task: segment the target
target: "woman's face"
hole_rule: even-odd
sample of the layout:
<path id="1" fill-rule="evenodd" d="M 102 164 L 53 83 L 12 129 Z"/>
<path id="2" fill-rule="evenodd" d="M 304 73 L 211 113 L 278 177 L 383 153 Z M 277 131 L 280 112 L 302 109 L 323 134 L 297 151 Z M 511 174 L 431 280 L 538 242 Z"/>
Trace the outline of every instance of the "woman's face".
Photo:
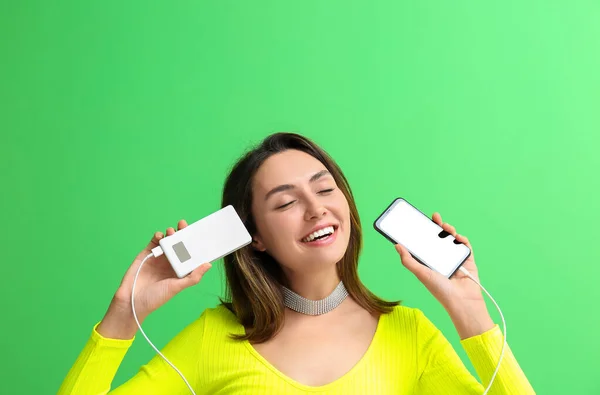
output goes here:
<path id="1" fill-rule="evenodd" d="M 261 165 L 253 181 L 253 193 L 252 212 L 256 222 L 257 231 L 254 237 L 254 248 L 268 253 L 281 265 L 285 272 L 299 272 L 330 268 L 342 259 L 346 251 L 350 235 L 350 218 L 348 202 L 332 176 L 321 162 L 310 155 L 298 150 L 288 150 L 271 156 Z M 334 233 L 319 240 L 305 239 L 316 229 L 331 227 L 334 229 Z"/>

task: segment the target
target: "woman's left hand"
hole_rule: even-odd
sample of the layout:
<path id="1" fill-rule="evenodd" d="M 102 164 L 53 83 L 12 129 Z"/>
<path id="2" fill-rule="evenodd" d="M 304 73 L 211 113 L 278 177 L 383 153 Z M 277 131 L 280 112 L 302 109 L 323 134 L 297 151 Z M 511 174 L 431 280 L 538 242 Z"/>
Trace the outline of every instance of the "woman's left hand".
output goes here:
<path id="1" fill-rule="evenodd" d="M 457 309 L 463 310 L 472 308 L 478 310 L 485 309 L 485 302 L 480 287 L 465 274 L 458 269 L 449 279 L 443 275 L 416 261 L 406 249 L 399 244 L 395 244 L 396 249 L 400 255 L 402 264 L 414 274 L 443 306 L 450 313 Z M 471 250 L 471 254 L 462 265 L 475 278 L 479 281 L 477 269 L 474 258 L 473 249 L 466 237 L 457 233 L 455 227 L 447 223 L 443 223 L 440 213 L 435 212 L 432 217 L 433 221 L 453 236 L 458 241 L 466 245 Z"/>

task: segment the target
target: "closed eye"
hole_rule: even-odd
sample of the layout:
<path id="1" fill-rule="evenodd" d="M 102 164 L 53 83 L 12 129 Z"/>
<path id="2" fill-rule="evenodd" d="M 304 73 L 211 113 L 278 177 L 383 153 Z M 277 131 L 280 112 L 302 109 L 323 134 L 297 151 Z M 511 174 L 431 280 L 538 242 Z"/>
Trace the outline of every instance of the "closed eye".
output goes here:
<path id="1" fill-rule="evenodd" d="M 278 207 L 276 208 L 279 209 L 284 208 L 295 202 L 295 200 Z M 332 188 L 330 189 L 322 190 L 317 193 L 329 193 L 333 191 L 334 189 Z"/>
<path id="2" fill-rule="evenodd" d="M 279 209 L 284 208 L 288 206 L 294 202 L 296 201 L 292 201 L 288 203 L 278 207 L 276 208 Z"/>

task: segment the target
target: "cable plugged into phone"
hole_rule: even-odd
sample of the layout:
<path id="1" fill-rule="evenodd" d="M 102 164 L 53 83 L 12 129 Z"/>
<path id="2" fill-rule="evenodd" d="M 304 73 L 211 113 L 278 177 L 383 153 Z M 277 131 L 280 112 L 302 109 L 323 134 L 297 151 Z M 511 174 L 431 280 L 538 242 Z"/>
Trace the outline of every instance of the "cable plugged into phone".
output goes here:
<path id="1" fill-rule="evenodd" d="M 464 244 L 448 238 L 450 234 L 432 219 L 402 197 L 398 197 L 392 201 L 373 223 L 374 229 L 394 244 L 402 244 L 413 256 L 424 258 L 418 261 L 447 278 L 451 277 L 457 268 L 477 284 L 488 296 L 493 302 L 500 314 L 503 322 L 504 332 L 504 341 L 496 369 L 484 394 L 487 394 L 498 372 L 506 344 L 506 323 L 503 315 L 497 303 L 489 293 L 469 271 L 460 265 L 472 254 L 470 248 Z"/>
<path id="2" fill-rule="evenodd" d="M 496 307 L 501 317 L 503 324 L 504 341 L 502 346 L 500 355 L 498 363 L 496 368 L 491 378 L 490 382 L 488 386 L 482 395 L 486 395 L 491 387 L 494 380 L 498 372 L 503 356 L 506 344 L 507 344 L 506 335 L 506 323 L 502 312 L 498 305 L 494 299 L 490 294 L 471 273 L 467 269 L 460 265 L 459 270 L 467 276 L 479 286 L 487 295 L 492 301 Z"/>
<path id="3" fill-rule="evenodd" d="M 161 247 L 160 245 L 158 246 L 157 246 L 151 250 L 154 257 L 156 258 L 164 254 L 164 252 Z"/>

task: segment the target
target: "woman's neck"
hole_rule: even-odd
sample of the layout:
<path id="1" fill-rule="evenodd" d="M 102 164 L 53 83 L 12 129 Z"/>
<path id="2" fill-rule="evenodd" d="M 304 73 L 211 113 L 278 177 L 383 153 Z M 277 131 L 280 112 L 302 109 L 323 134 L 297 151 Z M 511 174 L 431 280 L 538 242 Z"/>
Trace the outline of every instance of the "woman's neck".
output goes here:
<path id="1" fill-rule="evenodd" d="M 333 292 L 340 282 L 340 279 L 334 266 L 333 270 L 327 272 L 295 273 L 285 273 L 288 280 L 288 288 L 303 297 L 310 300 L 320 300 L 325 298 Z"/>

